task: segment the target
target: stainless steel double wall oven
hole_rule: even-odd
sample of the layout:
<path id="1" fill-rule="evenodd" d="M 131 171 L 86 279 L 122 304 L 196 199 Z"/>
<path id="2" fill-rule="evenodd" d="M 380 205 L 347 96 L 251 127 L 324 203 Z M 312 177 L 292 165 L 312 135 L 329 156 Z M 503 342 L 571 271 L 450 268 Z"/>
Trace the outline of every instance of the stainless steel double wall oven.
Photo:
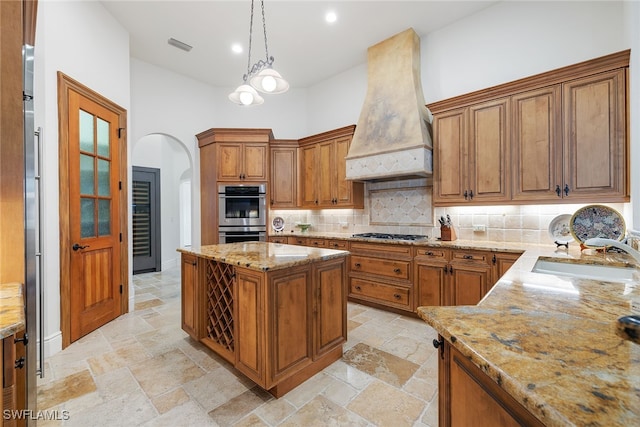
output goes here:
<path id="1" fill-rule="evenodd" d="M 267 215 L 266 196 L 266 183 L 257 183 L 255 184 L 235 184 L 219 185 L 218 189 L 219 201 L 219 244 L 248 241 L 266 241 L 266 219 Z"/>

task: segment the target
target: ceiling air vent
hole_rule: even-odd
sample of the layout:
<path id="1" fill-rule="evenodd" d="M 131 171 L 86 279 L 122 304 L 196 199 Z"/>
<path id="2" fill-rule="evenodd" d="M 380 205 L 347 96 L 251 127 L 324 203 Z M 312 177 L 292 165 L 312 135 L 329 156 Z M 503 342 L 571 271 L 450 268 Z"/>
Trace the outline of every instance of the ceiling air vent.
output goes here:
<path id="1" fill-rule="evenodd" d="M 188 52 L 192 49 L 192 46 L 173 38 L 169 38 L 168 40 L 168 44 L 185 51 Z"/>

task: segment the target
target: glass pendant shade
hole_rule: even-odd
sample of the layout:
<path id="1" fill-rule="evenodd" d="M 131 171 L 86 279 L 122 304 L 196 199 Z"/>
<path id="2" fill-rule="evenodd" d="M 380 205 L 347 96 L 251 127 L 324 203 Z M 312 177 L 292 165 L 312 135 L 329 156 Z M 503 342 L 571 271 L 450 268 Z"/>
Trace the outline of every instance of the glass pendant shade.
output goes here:
<path id="1" fill-rule="evenodd" d="M 231 101 L 237 104 L 245 106 L 259 105 L 264 103 L 264 98 L 262 98 L 254 88 L 246 84 L 242 84 L 232 93 L 228 97 Z"/>
<path id="2" fill-rule="evenodd" d="M 284 93 L 289 89 L 289 85 L 287 81 L 283 79 L 281 75 L 275 70 L 271 68 L 265 68 L 250 79 L 250 84 L 257 90 L 264 93 L 275 94 Z"/>

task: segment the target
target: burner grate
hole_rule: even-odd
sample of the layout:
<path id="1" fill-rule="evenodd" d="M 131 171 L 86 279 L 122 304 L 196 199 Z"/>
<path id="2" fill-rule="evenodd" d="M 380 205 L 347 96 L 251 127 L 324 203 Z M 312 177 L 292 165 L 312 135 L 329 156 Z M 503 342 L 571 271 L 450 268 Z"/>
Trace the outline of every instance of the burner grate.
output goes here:
<path id="1" fill-rule="evenodd" d="M 353 234 L 353 237 L 370 238 L 374 239 L 397 240 L 420 240 L 429 238 L 425 235 L 396 234 L 390 233 L 361 233 L 359 234 Z"/>

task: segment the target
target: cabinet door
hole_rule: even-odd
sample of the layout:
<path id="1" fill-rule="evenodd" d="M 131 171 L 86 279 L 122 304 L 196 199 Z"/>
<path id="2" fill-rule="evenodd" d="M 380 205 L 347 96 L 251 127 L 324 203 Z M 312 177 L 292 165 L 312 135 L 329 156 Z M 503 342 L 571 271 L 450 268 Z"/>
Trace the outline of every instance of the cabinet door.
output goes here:
<path id="1" fill-rule="evenodd" d="M 198 266 L 197 257 L 189 254 L 181 254 L 181 277 L 182 309 L 181 315 L 182 325 L 182 329 L 190 335 L 193 339 L 198 340 L 202 337 L 199 325 L 200 323 L 199 318 L 205 314 L 198 311 L 199 303 L 200 303 L 199 294 Z"/>
<path id="2" fill-rule="evenodd" d="M 311 314 L 312 300 L 310 268 L 305 268 L 290 269 L 275 273 L 270 279 L 267 317 L 269 321 L 267 340 L 270 340 L 268 355 L 269 374 L 266 386 L 268 388 L 293 370 L 297 370 L 302 365 L 311 361 L 312 357 L 311 332 Z"/>
<path id="3" fill-rule="evenodd" d="M 488 284 L 491 277 L 491 271 L 489 265 L 476 263 L 472 264 L 464 265 L 460 263 L 452 263 L 451 288 L 451 297 L 450 301 L 452 305 L 476 305 L 483 297 L 486 293 L 488 288 Z"/>
<path id="4" fill-rule="evenodd" d="M 417 287 L 415 295 L 415 307 L 426 306 L 438 306 L 445 305 L 444 295 L 445 287 L 445 282 L 447 277 L 445 268 L 449 265 L 446 260 L 434 260 L 429 262 L 423 261 L 416 261 L 416 283 Z"/>
<path id="5" fill-rule="evenodd" d="M 251 181 L 266 181 L 268 176 L 268 145 L 263 143 L 255 144 L 244 143 L 243 146 L 243 161 L 241 173 L 242 180 Z"/>
<path id="6" fill-rule="evenodd" d="M 271 148 L 271 180 L 270 178 L 271 207 L 275 209 L 280 208 L 295 208 L 297 205 L 297 184 L 297 170 L 296 166 L 297 158 L 295 146 L 288 148 Z"/>
<path id="7" fill-rule="evenodd" d="M 462 108 L 443 113 L 434 117 L 434 134 L 436 138 L 434 142 L 434 178 L 433 182 L 434 196 L 434 204 L 445 203 L 464 202 L 464 192 L 468 187 L 466 173 L 468 166 L 466 159 L 467 126 L 468 116 L 466 108 Z"/>
<path id="8" fill-rule="evenodd" d="M 263 385 L 265 381 L 265 342 L 264 342 L 266 323 L 264 282 L 262 274 L 249 270 L 238 268 L 234 284 L 235 293 L 234 314 L 234 327 L 236 340 L 235 347 L 235 367 L 256 383 Z"/>
<path id="9" fill-rule="evenodd" d="M 507 183 L 510 169 L 509 154 L 509 110 L 509 98 L 503 98 L 469 107 L 469 141 L 468 145 L 469 167 L 468 200 L 472 202 L 497 202 L 510 200 L 510 189 Z"/>
<path id="10" fill-rule="evenodd" d="M 220 181 L 237 181 L 241 179 L 242 169 L 242 144 L 238 143 L 223 143 L 217 145 L 217 160 L 216 164 L 217 178 Z"/>
<path id="11" fill-rule="evenodd" d="M 346 284 L 346 264 L 344 258 L 337 261 L 325 262 L 314 267 L 314 286 L 316 290 L 314 311 L 315 315 L 313 333 L 314 331 L 314 358 L 319 357 L 336 346 L 346 341 L 347 333 L 347 324 L 346 301 L 347 297 Z"/>
<path id="12" fill-rule="evenodd" d="M 512 188 L 514 200 L 550 200 L 561 197 L 562 193 L 557 193 L 556 188 L 560 189 L 563 183 L 562 174 L 562 141 L 560 108 L 561 104 L 561 88 L 559 84 L 545 88 L 526 92 L 512 97 L 512 115 L 513 119 L 512 146 L 513 167 L 512 174 Z"/>
<path id="13" fill-rule="evenodd" d="M 495 282 L 501 278 L 506 272 L 517 260 L 521 254 L 511 253 L 495 253 L 492 259 L 493 265 L 493 274 L 492 281 Z"/>
<path id="14" fill-rule="evenodd" d="M 626 96 L 625 71 L 620 69 L 576 80 L 563 84 L 564 142 L 564 177 L 568 192 L 567 198 L 589 196 L 614 197 L 618 200 L 627 195 L 627 191 L 625 178 L 626 174 Z"/>
<path id="15" fill-rule="evenodd" d="M 301 174 L 300 187 L 300 202 L 302 207 L 316 207 L 318 204 L 318 199 L 316 181 L 319 175 L 318 168 L 318 150 L 316 145 L 301 147 L 299 154 L 300 154 L 300 170 Z"/>
<path id="16" fill-rule="evenodd" d="M 313 176 L 317 187 L 317 191 L 318 205 L 324 207 L 331 207 L 335 205 L 334 200 L 334 189 L 337 184 L 337 180 L 335 168 L 335 145 L 333 141 L 329 141 L 318 144 L 318 168 Z"/>
<path id="17" fill-rule="evenodd" d="M 343 137 L 336 140 L 334 144 L 335 149 L 334 162 L 334 168 L 333 175 L 335 178 L 335 192 L 334 196 L 335 200 L 335 205 L 344 205 L 349 206 L 353 204 L 353 186 L 359 184 L 346 180 L 346 156 L 347 156 L 351 140 L 351 137 Z"/>

